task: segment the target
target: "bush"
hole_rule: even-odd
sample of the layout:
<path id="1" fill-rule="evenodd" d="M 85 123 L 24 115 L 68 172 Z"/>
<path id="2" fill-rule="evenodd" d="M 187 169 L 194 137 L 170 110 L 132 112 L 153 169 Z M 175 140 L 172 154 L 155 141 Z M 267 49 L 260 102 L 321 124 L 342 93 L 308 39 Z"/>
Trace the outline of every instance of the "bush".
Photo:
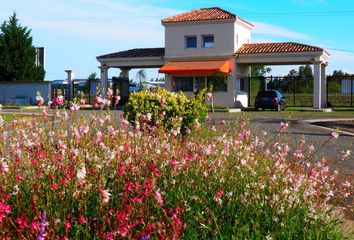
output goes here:
<path id="1" fill-rule="evenodd" d="M 189 100 L 182 92 L 174 93 L 158 87 L 156 91 L 157 92 L 143 91 L 132 93 L 131 94 L 124 110 L 127 120 L 134 125 L 141 124 L 147 124 L 151 127 L 156 126 L 162 126 L 170 130 L 180 130 L 184 132 L 188 129 L 192 129 L 196 121 L 203 122 L 207 115 L 207 107 L 204 99 L 205 91 L 202 91 Z"/>

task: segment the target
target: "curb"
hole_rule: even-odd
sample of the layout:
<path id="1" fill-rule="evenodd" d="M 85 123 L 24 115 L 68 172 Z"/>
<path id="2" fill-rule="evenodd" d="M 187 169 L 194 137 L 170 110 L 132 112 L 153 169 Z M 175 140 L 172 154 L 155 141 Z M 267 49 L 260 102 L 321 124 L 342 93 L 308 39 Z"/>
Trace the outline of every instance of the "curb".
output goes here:
<path id="1" fill-rule="evenodd" d="M 337 130 L 332 128 L 316 125 L 313 123 L 324 122 L 328 122 L 343 121 L 347 120 L 352 121 L 354 121 L 354 118 L 348 118 L 342 119 L 344 118 L 340 118 L 336 119 L 316 119 L 302 120 L 296 121 L 299 123 L 305 125 L 311 125 L 311 126 L 319 128 L 330 131 L 334 131 L 350 136 L 354 137 L 354 133 L 349 132 L 341 130 Z"/>

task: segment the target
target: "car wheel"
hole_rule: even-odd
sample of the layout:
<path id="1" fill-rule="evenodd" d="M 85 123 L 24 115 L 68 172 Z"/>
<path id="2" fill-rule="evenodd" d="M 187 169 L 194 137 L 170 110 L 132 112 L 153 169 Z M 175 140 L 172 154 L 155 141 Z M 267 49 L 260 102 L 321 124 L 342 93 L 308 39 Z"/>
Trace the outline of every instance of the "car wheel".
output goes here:
<path id="1" fill-rule="evenodd" d="M 262 108 L 262 111 L 265 111 L 265 108 Z"/>
<path id="2" fill-rule="evenodd" d="M 255 106 L 254 111 L 258 111 L 258 107 L 256 107 Z"/>

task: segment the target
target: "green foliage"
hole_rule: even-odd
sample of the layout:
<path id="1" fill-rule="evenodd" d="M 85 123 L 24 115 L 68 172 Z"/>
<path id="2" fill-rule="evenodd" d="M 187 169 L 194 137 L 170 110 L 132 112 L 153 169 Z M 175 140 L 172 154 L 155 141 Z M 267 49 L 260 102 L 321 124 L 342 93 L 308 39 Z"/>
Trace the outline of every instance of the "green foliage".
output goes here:
<path id="1" fill-rule="evenodd" d="M 308 65 L 302 66 L 300 66 L 299 69 L 298 73 L 300 77 L 301 76 L 303 78 L 309 78 L 313 77 L 313 72 L 311 66 L 307 64 Z"/>
<path id="2" fill-rule="evenodd" d="M 265 75 L 267 73 L 269 73 L 273 70 L 269 67 L 265 67 L 264 65 L 255 65 L 251 67 L 251 77 L 257 77 Z"/>
<path id="3" fill-rule="evenodd" d="M 136 92 L 131 94 L 124 110 L 126 118 L 134 125 L 147 122 L 149 126 L 161 125 L 170 130 L 176 130 L 180 129 L 182 132 L 188 129 L 192 129 L 196 121 L 197 120 L 201 122 L 205 120 L 207 113 L 207 107 L 204 99 L 205 91 L 201 91 L 198 95 L 190 99 L 187 98 L 182 92 L 178 93 L 174 93 L 158 87 L 156 93 L 147 91 Z M 149 120 L 146 122 L 146 116 L 148 115 Z"/>
<path id="4" fill-rule="evenodd" d="M 93 81 L 97 81 L 98 79 L 97 74 L 96 72 L 92 72 L 88 77 L 88 82 L 87 80 L 83 88 L 83 92 L 85 93 L 89 93 L 90 89 L 90 83 Z"/>
<path id="5" fill-rule="evenodd" d="M 28 30 L 27 27 L 22 27 L 19 23 L 15 13 L 9 18 L 8 22 L 5 21 L 1 26 L 0 37 L 0 81 L 33 81 L 44 80 L 45 72 L 42 66 L 36 66 L 35 62 L 36 56 L 36 50 L 32 43 L 32 38 L 30 35 L 31 30 Z"/>

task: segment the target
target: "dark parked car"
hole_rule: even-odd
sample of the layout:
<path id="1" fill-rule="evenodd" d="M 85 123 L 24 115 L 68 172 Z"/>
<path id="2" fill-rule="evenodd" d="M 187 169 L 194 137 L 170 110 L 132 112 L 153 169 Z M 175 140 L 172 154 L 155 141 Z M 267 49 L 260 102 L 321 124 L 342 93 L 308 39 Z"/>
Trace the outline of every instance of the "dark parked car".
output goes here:
<path id="1" fill-rule="evenodd" d="M 285 110 L 286 103 L 285 98 L 279 91 L 275 90 L 268 90 L 266 91 L 260 91 L 257 95 L 255 99 L 255 103 L 254 104 L 255 110 L 258 110 L 260 107 L 262 110 L 267 109 L 274 109 L 278 111 L 283 110 Z"/>

